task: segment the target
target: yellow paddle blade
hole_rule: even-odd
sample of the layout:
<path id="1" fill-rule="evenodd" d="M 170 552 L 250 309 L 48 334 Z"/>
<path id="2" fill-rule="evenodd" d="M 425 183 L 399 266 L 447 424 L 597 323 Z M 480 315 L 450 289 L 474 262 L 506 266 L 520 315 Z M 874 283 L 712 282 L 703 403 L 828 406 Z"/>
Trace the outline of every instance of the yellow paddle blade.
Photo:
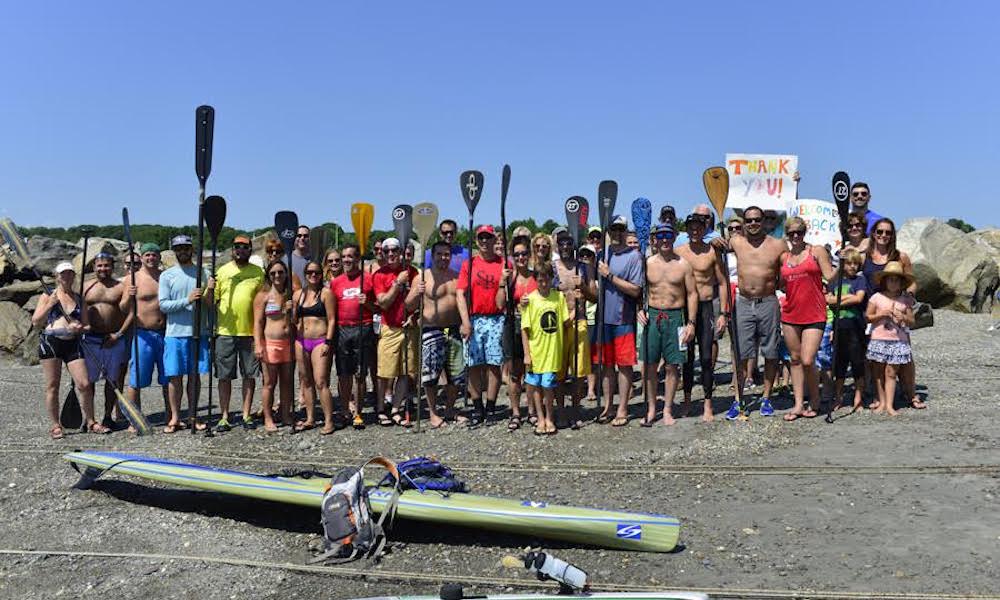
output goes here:
<path id="1" fill-rule="evenodd" d="M 729 191 L 729 179 L 728 172 L 724 167 L 716 166 L 705 170 L 703 174 L 703 183 L 706 193 L 718 216 L 718 222 L 722 222 Z"/>
<path id="2" fill-rule="evenodd" d="M 120 411 L 126 418 L 139 435 L 148 435 L 152 433 L 152 427 L 144 415 L 134 403 L 130 402 L 122 392 L 115 387 L 114 389 L 117 399 L 117 403 Z"/>
<path id="3" fill-rule="evenodd" d="M 373 205 L 366 203 L 354 203 L 351 208 L 351 219 L 356 239 L 363 255 L 367 250 L 367 245 L 374 219 L 374 209 Z"/>

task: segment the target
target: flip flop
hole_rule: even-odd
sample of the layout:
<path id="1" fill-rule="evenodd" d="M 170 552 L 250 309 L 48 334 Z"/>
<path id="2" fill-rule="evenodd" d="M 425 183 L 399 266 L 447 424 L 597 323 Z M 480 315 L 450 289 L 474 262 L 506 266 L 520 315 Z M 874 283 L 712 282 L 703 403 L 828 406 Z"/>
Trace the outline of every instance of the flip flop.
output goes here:
<path id="1" fill-rule="evenodd" d="M 627 426 L 629 421 L 627 417 L 615 417 L 611 422 L 612 427 L 622 427 Z"/>
<path id="2" fill-rule="evenodd" d="M 430 425 L 430 429 L 441 429 L 447 425 L 447 421 L 445 419 L 441 419 L 441 421 L 436 425 Z"/>
<path id="3" fill-rule="evenodd" d="M 508 422 L 508 428 L 507 426 L 508 431 L 515 431 L 521 427 L 521 421 L 520 417 L 516 416 L 512 416 Z"/>
<path id="4" fill-rule="evenodd" d="M 182 429 L 179 425 L 173 425 L 167 424 L 163 429 L 163 434 L 172 434 Z"/>
<path id="5" fill-rule="evenodd" d="M 783 418 L 786 422 L 790 422 L 796 420 L 801 417 L 802 417 L 802 414 L 798 413 L 793 413 L 789 412 L 791 413 L 786 413 L 783 417 Z"/>
<path id="6" fill-rule="evenodd" d="M 640 426 L 644 428 L 650 428 L 654 425 L 655 419 L 654 417 L 654 420 L 648 420 L 647 418 L 643 418 L 640 422 Z"/>
<path id="7" fill-rule="evenodd" d="M 325 436 L 333 434 L 336 430 L 335 428 L 328 429 L 324 427 L 321 431 L 319 435 Z"/>
<path id="8" fill-rule="evenodd" d="M 598 416 L 595 420 L 596 423 L 601 424 L 606 424 L 610 423 L 615 419 L 609 414 L 604 413 Z"/>
<path id="9" fill-rule="evenodd" d="M 49 433 L 52 440 L 56 440 L 63 439 L 65 436 L 64 431 L 62 427 L 58 425 L 53 425 L 50 429 Z"/>
<path id="10" fill-rule="evenodd" d="M 922 410 L 927 408 L 926 403 L 919 399 L 911 400 L 911 406 L 913 409 Z"/>
<path id="11" fill-rule="evenodd" d="M 294 425 L 294 432 L 297 433 L 310 430 L 315 428 L 315 424 L 310 424 L 303 422 L 299 422 Z"/>
<path id="12" fill-rule="evenodd" d="M 805 418 L 810 419 L 814 418 L 817 416 L 817 412 L 811 409 L 807 409 L 802 412 L 801 416 Z"/>
<path id="13" fill-rule="evenodd" d="M 390 427 L 394 425 L 393 420 L 387 415 L 383 413 L 378 414 L 378 422 L 380 426 L 386 427 Z"/>

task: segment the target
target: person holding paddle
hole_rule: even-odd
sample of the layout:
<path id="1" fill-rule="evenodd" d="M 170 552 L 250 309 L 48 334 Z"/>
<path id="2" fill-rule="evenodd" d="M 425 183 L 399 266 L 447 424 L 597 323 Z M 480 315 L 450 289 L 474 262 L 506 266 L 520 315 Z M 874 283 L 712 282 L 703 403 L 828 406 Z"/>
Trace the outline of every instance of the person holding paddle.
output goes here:
<path id="1" fill-rule="evenodd" d="M 215 368 L 217 376 L 221 418 L 214 429 L 220 432 L 230 431 L 231 426 L 228 420 L 233 381 L 237 375 L 237 365 L 242 379 L 242 425 L 244 429 L 254 429 L 255 425 L 251 414 L 256 376 L 260 374 L 261 369 L 254 346 L 254 319 L 253 304 L 257 294 L 264 282 L 264 270 L 249 262 L 251 250 L 251 241 L 247 235 L 234 236 L 232 251 L 233 260 L 219 268 L 216 275 L 217 307 L 218 312 Z"/>
<path id="2" fill-rule="evenodd" d="M 596 301 L 598 291 L 593 267 L 577 260 L 576 239 L 567 231 L 559 235 L 556 240 L 559 258 L 553 262 L 555 277 L 553 284 L 565 297 L 568 309 L 569 321 L 563 336 L 563 350 L 562 369 L 559 373 L 559 380 L 565 383 L 555 398 L 559 412 L 563 411 L 566 394 L 570 396 L 572 409 L 571 428 L 578 429 L 583 426 L 580 403 L 586 391 L 585 387 L 587 379 L 591 373 L 591 350 L 588 332 L 586 301 Z M 561 424 L 567 422 L 563 415 L 556 419 Z"/>
<path id="3" fill-rule="evenodd" d="M 62 262 L 55 267 L 56 287 L 50 292 L 43 293 L 39 299 L 32 317 L 32 324 L 36 327 L 44 327 L 39 337 L 39 357 L 46 380 L 45 397 L 46 408 L 52 423 L 49 432 L 51 438 L 55 440 L 64 438 L 65 432 L 60 424 L 59 409 L 59 395 L 62 365 L 66 365 L 82 400 L 81 404 L 88 432 L 102 434 L 110 433 L 110 429 L 97 422 L 94 413 L 94 387 L 89 378 L 79 339 L 87 328 L 86 315 L 82 299 L 73 289 L 75 273 L 72 263 Z"/>
<path id="4" fill-rule="evenodd" d="M 159 305 L 167 319 L 164 352 L 164 367 L 169 380 L 168 389 L 171 414 L 163 433 L 173 433 L 186 427 L 179 419 L 181 398 L 185 390 L 184 377 L 189 376 L 186 387 L 189 399 L 196 397 L 196 387 L 201 384 L 198 378 L 189 375 L 196 360 L 199 374 L 209 373 L 209 338 L 208 319 L 202 320 L 198 346 L 197 357 L 192 355 L 192 339 L 195 335 L 193 305 L 198 302 L 211 306 L 213 302 L 214 281 L 207 272 L 202 273 L 202 279 L 207 282 L 205 291 L 196 287 L 197 268 L 192 260 L 194 249 L 191 237 L 183 234 L 174 237 L 171 242 L 178 264 L 161 273 L 158 294 Z M 199 430 L 205 429 L 206 425 L 196 422 L 195 427 Z"/>
<path id="5" fill-rule="evenodd" d="M 103 426 L 115 429 L 115 422 L 112 416 L 117 402 L 115 387 L 120 390 L 124 382 L 124 369 L 130 354 L 129 341 L 126 335 L 132 323 L 131 298 L 125 294 L 126 285 L 113 277 L 114 257 L 105 251 L 95 255 L 94 268 L 96 279 L 86 289 L 83 296 L 90 328 L 84 335 L 81 341 L 90 379 L 94 384 L 105 375 L 104 392 L 105 400 Z"/>
<path id="6" fill-rule="evenodd" d="M 377 308 L 375 304 L 371 277 L 363 278 L 362 273 L 360 248 L 354 244 L 348 244 L 341 248 L 344 272 L 332 280 L 329 285 L 334 301 L 333 317 L 336 322 L 335 335 L 335 360 L 339 393 L 352 415 L 360 415 L 367 389 L 366 380 L 369 371 L 374 371 L 376 342 L 373 327 L 373 316 Z"/>
<path id="7" fill-rule="evenodd" d="M 396 425 L 409 426 L 409 419 L 402 409 L 417 373 L 419 337 L 415 331 L 406 332 L 404 328 L 409 327 L 409 312 L 416 308 L 419 297 L 416 287 L 411 289 L 411 283 L 420 275 L 414 267 L 403 264 L 403 249 L 399 239 L 389 237 L 382 242 L 382 251 L 386 257 L 387 263 L 372 276 L 375 298 L 382 312 L 382 327 L 378 347 L 378 375 L 387 393 L 393 395 L 388 423 L 382 409 L 384 398 L 378 398 L 380 425 Z M 406 368 L 404 373 L 404 351 Z"/>
<path id="8" fill-rule="evenodd" d="M 137 351 L 131 356 L 129 386 L 127 390 L 128 399 L 139 408 L 139 389 L 149 387 L 152 383 L 153 367 L 157 369 L 157 381 L 161 388 L 164 404 L 165 421 L 170 422 L 172 414 L 168 396 L 168 379 L 165 372 L 164 356 L 166 316 L 161 310 L 158 297 L 161 272 L 160 265 L 161 251 L 158 245 L 149 241 L 140 246 L 142 266 L 135 274 L 135 285 L 126 287 L 129 298 L 136 297 L 136 323 Z M 135 368 L 138 359 L 138 370 Z"/>
<path id="9" fill-rule="evenodd" d="M 495 252 L 496 233 L 492 225 L 480 225 L 476 230 L 476 239 L 479 255 L 463 263 L 457 284 L 458 304 L 462 321 L 461 332 L 466 342 L 467 364 L 469 368 L 469 396 L 473 403 L 474 412 L 471 425 L 481 424 L 489 413 L 493 411 L 499 391 L 501 372 L 504 357 L 502 340 L 504 327 L 506 294 L 506 282 L 503 276 L 504 267 L 502 257 Z M 484 379 L 486 384 L 486 406 L 483 405 Z M 466 297 L 471 293 L 473 301 L 471 310 Z"/>

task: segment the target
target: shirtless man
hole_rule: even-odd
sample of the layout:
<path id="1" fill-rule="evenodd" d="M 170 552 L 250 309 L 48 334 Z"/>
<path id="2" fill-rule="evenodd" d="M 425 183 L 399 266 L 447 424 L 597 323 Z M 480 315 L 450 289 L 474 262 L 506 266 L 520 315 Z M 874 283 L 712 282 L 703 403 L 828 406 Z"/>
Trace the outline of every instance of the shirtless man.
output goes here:
<path id="1" fill-rule="evenodd" d="M 697 346 L 701 371 L 701 383 L 704 393 L 703 422 L 713 421 L 712 398 L 714 382 L 714 369 L 717 345 L 715 341 L 725 328 L 729 314 L 729 298 L 724 289 L 720 294 L 719 285 L 725 285 L 727 278 L 716 249 L 704 241 L 709 216 L 698 212 L 699 206 L 694 214 L 688 216 L 685 222 L 690 242 L 677 248 L 675 252 L 692 266 L 698 297 L 698 305 L 693 338 L 688 344 L 686 360 L 683 370 L 684 408 L 690 407 L 694 378 L 693 374 L 695 345 Z M 716 319 L 714 313 L 714 302 L 716 297 L 720 299 L 721 313 Z"/>
<path id="2" fill-rule="evenodd" d="M 779 358 L 780 320 L 780 309 L 775 293 L 781 265 L 781 256 L 788 248 L 784 242 L 766 234 L 763 227 L 764 211 L 755 205 L 744 209 L 743 236 L 732 236 L 727 244 L 721 237 L 713 241 L 713 245 L 724 248 L 730 245 L 737 259 L 738 293 L 735 304 L 737 342 L 739 355 L 737 374 L 738 389 L 742 389 L 746 375 L 745 362 L 753 356 L 758 343 L 765 360 L 765 379 L 760 411 L 762 416 L 773 416 L 774 410 L 769 399 L 776 373 Z M 732 420 L 747 416 L 748 408 L 735 399 L 725 418 Z"/>
<path id="3" fill-rule="evenodd" d="M 172 418 L 167 392 L 168 380 L 165 373 L 163 360 L 166 317 L 160 310 L 158 295 L 159 287 L 161 250 L 157 244 L 149 242 L 140 247 L 141 267 L 135 274 L 135 286 L 127 285 L 128 302 L 131 306 L 131 298 L 135 297 L 137 301 L 137 313 L 136 334 L 138 341 L 139 372 L 137 374 L 134 351 L 129 364 L 130 375 L 127 393 L 128 399 L 140 409 L 139 390 L 151 385 L 154 364 L 157 371 L 157 381 L 161 388 L 164 404 L 165 420 L 169 422 Z M 131 349 L 135 350 L 135 341 Z"/>
<path id="4" fill-rule="evenodd" d="M 653 426 L 655 417 L 658 368 L 661 360 L 666 364 L 665 403 L 662 421 L 664 425 L 672 425 L 675 421 L 672 414 L 673 397 L 678 383 L 678 367 L 685 362 L 685 347 L 694 334 L 694 320 L 698 311 L 699 297 L 692 266 L 673 250 L 675 232 L 672 223 L 659 223 L 653 230 L 656 253 L 645 261 L 648 286 L 648 315 L 640 311 L 638 318 L 646 326 L 642 360 L 645 364 L 647 399 L 647 414 L 641 425 L 645 427 Z"/>
<path id="5" fill-rule="evenodd" d="M 130 298 L 125 293 L 125 284 L 113 277 L 114 259 L 110 254 L 102 252 L 96 255 L 94 265 L 96 280 L 87 287 L 84 294 L 84 301 L 91 329 L 84 336 L 82 342 L 90 380 L 95 384 L 104 376 L 108 377 L 104 384 L 105 410 L 102 423 L 105 427 L 114 428 L 115 422 L 112 416 L 116 403 L 115 386 L 119 389 L 124 385 L 124 368 L 129 356 L 127 333 L 132 321 Z"/>
<path id="6" fill-rule="evenodd" d="M 460 385 L 465 383 L 464 365 L 460 372 L 453 372 L 449 359 L 456 348 L 461 353 L 462 343 L 460 332 L 461 317 L 458 311 L 456 284 L 458 273 L 451 268 L 453 250 L 448 241 L 442 240 L 431 246 L 432 269 L 423 272 L 416 282 L 414 288 L 417 299 L 422 298 L 423 303 L 422 320 L 422 367 L 421 380 L 427 396 L 431 428 L 441 428 L 454 414 L 454 406 Z M 446 384 L 445 418 L 439 415 L 437 409 L 437 384 L 443 372 Z"/>

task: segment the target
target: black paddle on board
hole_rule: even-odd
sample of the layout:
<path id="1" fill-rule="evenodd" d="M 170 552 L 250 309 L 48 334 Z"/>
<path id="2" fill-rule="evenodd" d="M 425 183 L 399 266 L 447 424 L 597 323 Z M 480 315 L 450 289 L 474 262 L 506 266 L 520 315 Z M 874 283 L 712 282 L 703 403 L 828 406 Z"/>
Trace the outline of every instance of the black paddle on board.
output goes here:
<path id="1" fill-rule="evenodd" d="M 471 323 L 473 303 L 472 272 L 473 268 L 473 252 L 475 239 L 474 222 L 474 213 L 482 195 L 484 183 L 484 177 L 481 172 L 473 170 L 463 172 L 460 176 L 460 189 L 469 214 L 468 268 L 466 293 L 468 297 L 466 301 L 469 318 Z M 483 422 L 485 418 L 485 413 L 481 405 L 473 409 L 480 414 L 474 414 L 470 424 L 477 425 Z M 467 398 L 467 391 L 462 393 Z"/>
<path id="2" fill-rule="evenodd" d="M 205 194 L 207 180 L 211 171 L 214 128 L 214 108 L 208 105 L 201 105 L 196 110 L 196 139 L 195 162 L 196 173 L 199 183 L 198 238 L 196 260 L 196 289 L 202 289 L 204 244 Z M 201 315 L 202 301 L 198 300 L 193 307 L 193 319 L 194 333 L 192 337 L 191 362 L 189 366 L 189 377 L 192 382 L 193 393 L 189 397 L 189 419 L 192 436 L 197 430 L 196 415 L 198 407 L 200 388 L 200 377 L 198 368 L 201 344 Z"/>
<path id="3" fill-rule="evenodd" d="M 846 172 L 838 171 L 832 177 L 832 193 L 838 212 L 841 237 L 841 249 L 847 237 L 847 224 L 850 207 L 850 178 Z M 836 303 L 833 313 L 832 332 L 833 336 L 832 343 L 832 369 L 835 377 L 837 372 L 838 362 L 842 359 L 837 351 L 838 325 L 842 299 L 843 287 L 843 276 L 844 264 L 841 253 L 837 271 L 836 288 Z M 839 402 L 840 398 L 834 398 L 829 401 L 825 421 L 833 424 L 833 405 Z"/>
<path id="4" fill-rule="evenodd" d="M 205 199 L 205 225 L 208 230 L 211 242 L 210 272 L 212 277 L 216 277 L 216 263 L 218 243 L 218 237 L 225 221 L 226 213 L 226 201 L 222 196 L 213 195 Z M 216 319 L 215 310 L 210 310 L 208 314 L 209 324 L 209 367 L 208 390 L 208 426 L 205 433 L 206 437 L 213 437 L 214 433 L 211 425 L 213 396 L 213 373 L 215 373 L 216 339 Z"/>
<path id="5" fill-rule="evenodd" d="M 602 242 L 604 246 L 604 263 L 608 264 L 609 254 L 607 238 L 607 234 L 617 199 L 618 187 L 617 182 L 610 180 L 600 182 L 598 190 L 598 204 L 600 224 L 602 232 Z M 597 327 L 598 355 L 597 399 L 599 404 L 602 402 L 604 370 L 604 307 L 605 277 L 600 277 L 599 286 L 596 323 Z M 607 404 L 602 414 L 605 417 L 610 417 L 612 408 L 612 398 L 609 393 L 609 398 L 604 399 Z M 626 394 L 629 391 L 620 391 Z"/>

